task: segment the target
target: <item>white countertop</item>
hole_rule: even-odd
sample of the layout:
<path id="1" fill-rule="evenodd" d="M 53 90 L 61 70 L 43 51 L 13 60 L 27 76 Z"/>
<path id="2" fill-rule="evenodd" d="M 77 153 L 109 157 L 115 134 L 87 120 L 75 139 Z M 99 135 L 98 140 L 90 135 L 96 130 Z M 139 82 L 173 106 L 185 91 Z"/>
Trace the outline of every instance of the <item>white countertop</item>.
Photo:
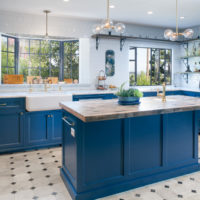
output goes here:
<path id="1" fill-rule="evenodd" d="M 74 91 L 70 90 L 64 91 L 57 91 L 39 92 L 0 92 L 0 98 L 16 98 L 25 97 L 23 98 L 30 97 L 34 97 L 43 96 L 47 97 L 56 96 L 75 95 L 90 94 L 102 94 L 111 93 L 115 93 L 118 91 L 116 90 L 84 90 Z M 146 87 L 135 87 L 138 89 L 143 92 L 150 92 L 157 91 L 158 87 L 161 91 L 162 87 L 163 86 L 159 86 L 153 87 L 150 86 Z M 176 87 L 171 86 L 167 86 L 166 89 L 167 91 L 171 91 L 184 90 L 189 91 L 200 92 L 200 90 L 198 89 L 192 89 Z"/>
<path id="2" fill-rule="evenodd" d="M 29 111 L 36 111 L 53 110 L 60 109 L 59 103 L 62 101 L 72 101 L 72 95 L 95 94 L 96 94 L 116 93 L 117 90 L 103 90 L 105 91 L 97 90 L 84 90 L 74 91 L 70 90 L 68 91 L 58 91 L 38 92 L 1 92 L 0 94 L 0 98 L 26 98 L 26 110 Z M 171 86 L 167 86 L 166 90 L 169 91 L 185 90 L 188 91 L 200 92 L 200 90 L 195 89 L 181 88 Z M 149 86 L 150 87 L 135 87 L 138 89 L 144 92 L 150 92 L 155 91 L 159 88 L 161 91 L 162 87 L 162 86 L 153 87 Z"/>

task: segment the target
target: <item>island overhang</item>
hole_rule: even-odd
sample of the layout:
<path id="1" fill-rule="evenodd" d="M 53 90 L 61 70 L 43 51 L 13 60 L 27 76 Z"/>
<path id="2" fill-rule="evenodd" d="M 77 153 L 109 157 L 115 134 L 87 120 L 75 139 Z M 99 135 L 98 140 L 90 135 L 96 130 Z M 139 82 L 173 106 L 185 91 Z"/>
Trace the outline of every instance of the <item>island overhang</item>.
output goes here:
<path id="1" fill-rule="evenodd" d="M 75 116 L 84 122 L 100 121 L 127 118 L 150 115 L 170 113 L 188 111 L 196 110 L 200 110 L 200 98 L 186 96 L 180 95 L 174 95 L 172 96 L 167 96 L 167 101 L 163 103 L 161 98 L 157 97 L 149 97 L 141 98 L 141 104 L 137 105 L 123 106 L 119 105 L 116 99 L 110 100 L 93 100 L 74 102 L 61 102 L 60 104 L 61 108 Z"/>

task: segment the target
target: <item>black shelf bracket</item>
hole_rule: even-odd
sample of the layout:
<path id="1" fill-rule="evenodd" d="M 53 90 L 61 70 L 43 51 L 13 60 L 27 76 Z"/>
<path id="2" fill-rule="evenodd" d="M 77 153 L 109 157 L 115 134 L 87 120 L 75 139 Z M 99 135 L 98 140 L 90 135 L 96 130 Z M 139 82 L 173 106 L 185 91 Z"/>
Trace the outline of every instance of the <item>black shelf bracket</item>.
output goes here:
<path id="1" fill-rule="evenodd" d="M 122 51 L 126 40 L 125 38 L 120 38 L 120 51 Z"/>
<path id="2" fill-rule="evenodd" d="M 96 37 L 96 50 L 98 50 L 100 41 L 100 39 L 98 35 Z"/>

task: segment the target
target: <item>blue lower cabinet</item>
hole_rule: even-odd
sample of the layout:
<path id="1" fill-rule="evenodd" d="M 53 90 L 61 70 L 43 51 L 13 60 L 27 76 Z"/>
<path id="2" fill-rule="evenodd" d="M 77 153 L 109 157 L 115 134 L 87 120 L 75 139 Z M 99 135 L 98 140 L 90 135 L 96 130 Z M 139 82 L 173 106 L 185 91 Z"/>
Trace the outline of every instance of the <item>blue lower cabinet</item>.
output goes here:
<path id="1" fill-rule="evenodd" d="M 0 153 L 8 152 L 9 151 L 13 151 L 23 147 L 24 143 L 24 124 L 25 114 L 24 116 L 25 110 L 25 99 L 23 98 L 12 98 L 6 99 L 8 98 L 3 98 L 1 99 L 0 100 Z"/>
<path id="2" fill-rule="evenodd" d="M 108 99 L 114 99 L 118 97 L 112 93 L 108 93 L 106 94 L 89 94 L 77 95 L 73 95 L 73 101 L 77 101 L 89 99 L 101 99 L 105 100 Z"/>
<path id="3" fill-rule="evenodd" d="M 183 95 L 189 96 L 198 97 L 199 95 L 199 93 L 198 92 L 188 91 L 183 91 Z"/>
<path id="4" fill-rule="evenodd" d="M 26 129 L 26 134 L 25 138 L 26 144 L 27 147 L 45 145 L 56 143 L 60 144 L 61 143 L 62 129 L 62 112 L 60 111 L 42 111 L 40 112 L 30 112 L 26 114 L 26 121 L 25 125 Z"/>
<path id="5" fill-rule="evenodd" d="M 18 113 L 0 114 L 0 152 L 4 152 L 12 150 L 23 147 L 24 141 L 24 137 L 23 139 L 24 133 L 24 117 L 23 112 L 16 112 Z"/>

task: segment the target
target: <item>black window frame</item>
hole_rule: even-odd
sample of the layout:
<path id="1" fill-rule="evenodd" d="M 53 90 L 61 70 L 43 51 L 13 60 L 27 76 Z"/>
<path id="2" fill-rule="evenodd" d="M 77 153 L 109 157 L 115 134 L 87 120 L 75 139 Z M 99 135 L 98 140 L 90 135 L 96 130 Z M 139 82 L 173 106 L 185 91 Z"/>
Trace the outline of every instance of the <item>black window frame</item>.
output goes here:
<path id="1" fill-rule="evenodd" d="M 70 67 L 69 65 L 71 73 L 69 74 L 71 75 L 70 78 L 73 79 L 73 70 L 72 57 L 74 56 L 78 56 L 79 59 L 80 52 L 77 53 L 79 54 L 74 53 L 73 55 L 72 50 L 72 43 L 75 43 L 79 41 L 77 40 L 71 40 L 69 41 L 63 41 L 63 75 L 62 73 L 63 77 L 62 76 L 63 80 L 65 79 L 65 75 L 64 70 L 65 70 L 65 66 L 64 62 L 65 52 L 64 47 L 65 49 L 65 43 L 69 43 L 70 45 L 70 53 L 68 54 L 66 54 L 66 56 L 70 55 Z M 79 75 L 79 65 L 78 67 L 78 77 Z M 78 78 L 79 80 L 79 77 Z"/>
<path id="2" fill-rule="evenodd" d="M 170 72 L 170 83 L 166 85 L 171 85 L 172 83 L 172 63 L 173 65 L 172 60 L 173 50 L 169 48 L 161 48 L 145 47 L 136 47 L 132 46 L 128 48 L 130 49 L 128 50 L 135 49 L 135 58 L 134 60 L 130 59 L 129 58 L 129 63 L 131 62 L 135 62 L 135 74 L 134 72 L 135 80 L 134 85 L 131 85 L 130 82 L 130 75 L 133 73 L 129 71 L 129 85 L 132 86 L 159 86 L 161 85 L 160 80 L 160 71 L 159 73 L 159 84 L 153 85 L 152 82 L 152 52 L 154 49 L 159 50 L 159 67 L 160 65 L 160 52 L 161 50 L 165 50 L 165 60 L 167 60 L 166 57 L 166 50 L 170 51 L 170 63 L 171 67 Z M 150 65 L 151 69 L 150 70 L 150 85 L 137 85 L 137 75 L 138 77 L 137 70 L 138 72 L 137 65 L 137 52 L 138 48 L 143 48 L 150 49 L 151 53 L 151 58 Z M 164 74 L 164 79 L 166 82 L 166 74 Z M 159 69 L 160 70 L 160 66 Z"/>
<path id="3" fill-rule="evenodd" d="M 15 51 L 11 53 L 14 53 L 15 61 L 14 66 L 12 67 L 10 67 L 14 69 L 14 74 L 19 74 L 20 69 L 20 65 L 19 61 L 20 57 L 20 54 L 25 54 L 29 55 L 29 62 L 31 58 L 30 54 L 31 55 L 33 55 L 35 54 L 30 52 L 31 47 L 30 46 L 31 40 L 38 40 L 40 44 L 40 50 L 41 48 L 41 42 L 44 41 L 45 41 L 45 39 L 33 38 L 28 38 L 20 37 L 20 38 L 12 36 L 2 34 L 1 37 L 11 38 L 15 39 Z M 59 42 L 59 53 L 58 51 L 59 59 L 59 76 L 58 74 L 59 81 L 64 81 L 64 43 L 67 43 L 78 42 L 78 48 L 80 44 L 78 38 L 77 40 L 71 39 L 73 40 L 49 40 L 50 44 L 52 42 Z M 29 49 L 27 53 L 23 52 L 20 52 L 20 40 L 27 40 L 29 45 Z M 38 55 L 42 56 L 40 55 L 49 55 L 49 59 L 51 59 L 52 52 L 49 53 L 51 54 L 46 54 L 39 52 L 42 53 Z M 7 66 L 8 64 L 8 47 L 6 52 L 1 50 L 1 54 L 3 52 L 7 53 Z M 49 78 L 51 75 L 51 66 L 48 67 L 49 73 Z M 79 60 L 78 63 L 78 75 L 77 79 L 79 80 Z M 72 61 L 71 55 L 72 56 L 75 54 L 70 54 L 66 56 L 69 56 Z M 71 71 L 73 71 L 73 67 L 74 66 L 70 65 Z M 42 66 L 38 67 L 40 71 L 40 75 L 41 73 L 41 67 Z M 37 67 L 33 67 L 29 66 L 28 68 L 35 68 Z M 8 46 L 8 38 L 7 40 L 7 48 Z M 0 74 L 3 75 L 2 72 L 2 68 Z M 70 75 L 71 79 L 72 77 L 72 72 Z M 79 53 L 78 55 L 78 60 L 79 58 Z M 48 65 L 51 65 L 51 62 L 49 62 L 50 64 Z M 70 62 L 72 63 L 71 60 Z M 50 47 L 51 48 L 51 44 Z M 51 49 L 49 50 L 51 51 Z M 7 67 L 8 69 L 8 66 Z"/>
<path id="4" fill-rule="evenodd" d="M 3 79 L 2 72 L 2 68 L 6 68 L 7 70 L 7 75 L 8 73 L 8 69 L 11 68 L 9 69 L 14 69 L 14 73 L 17 74 L 18 72 L 18 56 L 17 54 L 18 50 L 17 52 L 18 46 L 18 39 L 15 37 L 7 35 L 2 34 L 1 37 L 5 37 L 7 41 L 7 49 L 6 51 L 2 50 L 2 47 L 1 50 L 1 54 L 4 53 L 8 54 L 7 55 L 7 64 L 6 66 L 2 66 L 1 64 L 1 76 Z M 14 54 L 14 66 L 12 67 L 13 66 L 8 66 L 8 56 L 10 54 Z M 8 40 L 9 38 L 14 39 L 14 52 L 10 51 L 9 50 Z"/>

